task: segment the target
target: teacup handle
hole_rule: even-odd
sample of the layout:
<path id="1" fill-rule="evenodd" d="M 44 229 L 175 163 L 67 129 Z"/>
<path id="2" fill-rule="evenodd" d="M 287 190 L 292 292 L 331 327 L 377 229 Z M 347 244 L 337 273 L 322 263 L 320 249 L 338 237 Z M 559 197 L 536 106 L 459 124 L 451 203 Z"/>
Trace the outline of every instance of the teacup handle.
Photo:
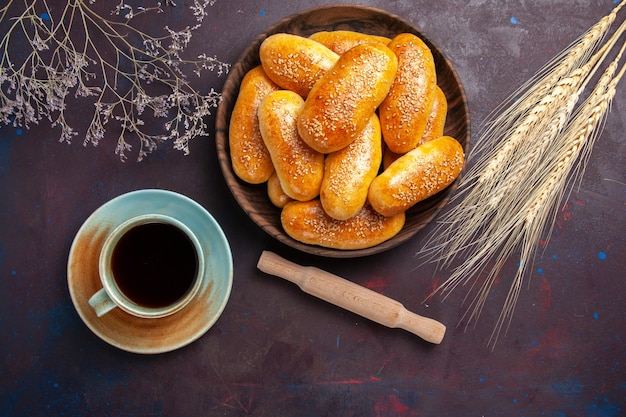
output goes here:
<path id="1" fill-rule="evenodd" d="M 91 297 L 88 302 L 95 311 L 97 316 L 101 317 L 118 306 L 113 302 L 104 288 L 102 288 Z"/>

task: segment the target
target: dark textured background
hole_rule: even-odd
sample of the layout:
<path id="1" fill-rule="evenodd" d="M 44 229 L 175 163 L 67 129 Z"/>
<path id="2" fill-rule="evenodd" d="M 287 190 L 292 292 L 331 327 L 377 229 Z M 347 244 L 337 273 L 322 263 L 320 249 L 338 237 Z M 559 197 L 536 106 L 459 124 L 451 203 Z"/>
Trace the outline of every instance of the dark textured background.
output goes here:
<path id="1" fill-rule="evenodd" d="M 623 416 L 626 410 L 624 277 L 626 273 L 625 216 L 625 94 L 620 86 L 605 128 L 596 145 L 582 183 L 559 212 L 553 236 L 523 291 L 509 331 L 491 352 L 486 343 L 506 292 L 515 261 L 505 268 L 478 324 L 466 331 L 456 326 L 463 314 L 463 288 L 444 300 L 422 301 L 445 275 L 413 257 L 423 243 L 423 234 L 387 253 L 361 259 L 329 260 L 295 253 L 270 239 L 244 215 L 230 195 L 221 176 L 212 137 L 193 140 L 189 157 L 164 145 L 142 162 L 121 163 L 113 152 L 115 137 L 113 132 L 96 148 L 82 146 L 79 138 L 70 146 L 56 142 L 59 132 L 44 124 L 26 130 L 0 126 L 0 416 L 511 416 Z M 183 193 L 206 207 L 221 224 L 232 246 L 235 268 L 233 292 L 222 317 L 204 337 L 182 349 L 153 357 L 127 353 L 104 343 L 83 324 L 72 305 L 67 286 L 66 265 L 71 242 L 80 225 L 102 203 L 125 192 L 144 188 L 165 188 Z M 420 28 L 453 62 L 466 88 L 474 128 L 512 91 L 613 7 L 613 0 L 438 1 L 361 1 L 400 15 Z M 404 331 L 388 329 L 309 297 L 292 284 L 260 273 L 254 266 L 262 249 L 270 249 L 294 261 L 318 266 L 401 301 L 407 308 L 445 323 L 449 329 L 441 346 L 430 345 Z M 232 63 L 258 32 L 289 14 L 327 1 L 216 1 L 200 33 L 194 34 L 193 49 Z M 178 6 L 155 18 L 159 26 L 182 24 L 188 1 L 178 0 Z M 219 90 L 225 79 L 209 76 L 204 81 Z"/>

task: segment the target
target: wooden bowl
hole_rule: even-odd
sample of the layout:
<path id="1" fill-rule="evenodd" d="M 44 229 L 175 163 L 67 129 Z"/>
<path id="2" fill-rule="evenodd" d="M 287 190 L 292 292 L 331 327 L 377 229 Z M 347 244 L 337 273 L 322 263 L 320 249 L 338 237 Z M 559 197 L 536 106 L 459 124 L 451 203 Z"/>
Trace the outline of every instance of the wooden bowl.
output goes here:
<path id="1" fill-rule="evenodd" d="M 470 139 L 470 120 L 466 97 L 461 82 L 452 65 L 442 52 L 415 27 L 399 17 L 375 8 L 356 5 L 327 5 L 306 10 L 282 19 L 262 33 L 246 48 L 231 70 L 222 91 L 222 101 L 218 108 L 216 118 L 216 140 L 218 159 L 227 184 L 239 205 L 256 224 L 273 237 L 291 247 L 307 253 L 326 257 L 345 258 L 365 256 L 383 252 L 407 241 L 428 224 L 447 203 L 457 187 L 458 179 L 451 185 L 436 195 L 413 206 L 407 213 L 405 226 L 396 236 L 387 241 L 373 247 L 356 250 L 339 250 L 305 244 L 293 239 L 285 233 L 280 222 L 280 209 L 275 207 L 268 198 L 266 184 L 254 185 L 242 181 L 234 174 L 231 163 L 228 136 L 230 116 L 236 101 L 242 79 L 247 72 L 259 64 L 259 48 L 264 39 L 275 33 L 288 33 L 307 36 L 319 31 L 350 30 L 393 38 L 397 34 L 407 32 L 416 34 L 430 47 L 435 60 L 439 85 L 447 97 L 448 109 L 445 134 L 456 138 L 463 145 L 467 155 Z"/>

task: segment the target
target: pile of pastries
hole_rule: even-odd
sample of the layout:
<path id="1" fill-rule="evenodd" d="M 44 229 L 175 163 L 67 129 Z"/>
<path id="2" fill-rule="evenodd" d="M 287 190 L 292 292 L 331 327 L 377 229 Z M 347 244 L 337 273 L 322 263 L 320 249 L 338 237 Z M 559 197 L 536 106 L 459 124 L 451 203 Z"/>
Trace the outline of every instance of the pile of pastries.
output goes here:
<path id="1" fill-rule="evenodd" d="M 417 203 L 441 191 L 455 180 L 464 165 L 464 149 L 456 139 L 443 134 L 447 111 L 446 97 L 438 85 L 434 59 L 429 47 L 416 35 L 406 32 L 390 38 L 348 31 L 316 32 L 309 37 L 283 33 L 274 34 L 264 40 L 259 49 L 260 65 L 245 73 L 231 117 L 229 131 L 229 145 L 233 170 L 240 179 L 251 184 L 267 184 L 268 199 L 281 210 L 281 224 L 288 235 L 301 242 L 336 249 L 362 249 L 379 244 L 395 236 L 404 227 L 406 211 Z"/>

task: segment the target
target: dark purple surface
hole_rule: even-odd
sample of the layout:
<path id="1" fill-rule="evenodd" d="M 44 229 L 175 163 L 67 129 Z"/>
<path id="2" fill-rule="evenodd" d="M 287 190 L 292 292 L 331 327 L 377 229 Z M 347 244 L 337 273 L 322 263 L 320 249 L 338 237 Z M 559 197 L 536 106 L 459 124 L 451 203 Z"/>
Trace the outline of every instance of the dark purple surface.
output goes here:
<path id="1" fill-rule="evenodd" d="M 424 242 L 422 233 L 401 247 L 379 255 L 356 259 L 323 259 L 293 252 L 268 237 L 245 216 L 222 181 L 212 137 L 193 140 L 189 157 L 164 145 L 142 162 L 119 162 L 114 153 L 114 131 L 96 148 L 83 148 L 79 139 L 69 146 L 57 143 L 58 133 L 45 124 L 26 130 L 0 126 L 0 382 L 0 416 L 240 416 L 588 416 L 617 417 L 626 413 L 624 278 L 626 274 L 624 133 L 625 95 L 620 85 L 603 134 L 599 137 L 584 178 L 558 216 L 553 236 L 522 293 L 509 331 L 491 352 L 486 343 L 507 291 L 515 259 L 505 269 L 479 322 L 468 330 L 456 326 L 463 313 L 463 288 L 445 300 L 422 301 L 447 275 L 413 256 Z M 222 317 L 206 335 L 182 350 L 151 356 L 126 353 L 103 342 L 82 323 L 72 304 L 67 287 L 66 264 L 71 241 L 81 224 L 100 205 L 124 192 L 144 188 L 165 188 L 185 194 L 206 207 L 220 223 L 231 244 L 235 268 L 233 291 Z M 414 23 L 448 55 L 463 81 L 475 127 L 512 90 L 615 6 L 613 1 L 550 2 L 446 1 L 405 1 L 363 3 L 395 13 Z M 385 328 L 303 294 L 295 285 L 260 273 L 255 264 L 263 249 L 270 249 L 295 262 L 318 266 L 401 301 L 408 309 L 443 322 L 449 328 L 441 346 L 431 345 L 402 330 Z M 324 2 L 253 2 L 217 0 L 204 24 L 204 39 L 194 38 L 196 49 L 232 63 L 256 34 L 286 15 Z M 189 2 L 179 1 L 177 7 L 158 17 L 161 26 L 179 18 Z M 218 91 L 224 78 L 207 78 Z"/>

